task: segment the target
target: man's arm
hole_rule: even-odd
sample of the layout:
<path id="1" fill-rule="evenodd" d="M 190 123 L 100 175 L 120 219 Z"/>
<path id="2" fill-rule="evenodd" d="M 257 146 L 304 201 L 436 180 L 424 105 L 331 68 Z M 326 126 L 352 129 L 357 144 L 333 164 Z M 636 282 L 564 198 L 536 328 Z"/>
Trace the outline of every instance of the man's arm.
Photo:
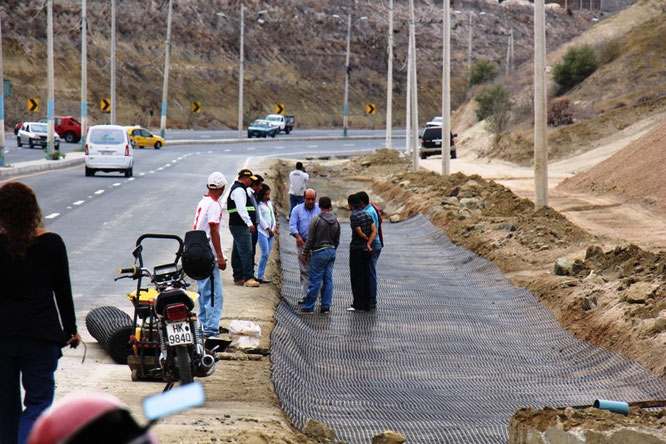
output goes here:
<path id="1" fill-rule="evenodd" d="M 336 222 L 337 226 L 337 228 L 333 239 L 335 248 L 337 249 L 339 245 L 340 241 L 340 233 L 341 231 L 339 222 Z"/>
<path id="2" fill-rule="evenodd" d="M 239 187 L 233 191 L 231 196 L 235 203 L 238 213 L 241 218 L 249 227 L 253 227 L 253 225 L 246 207 L 247 205 L 247 194 L 245 189 Z"/>
<path id="3" fill-rule="evenodd" d="M 318 221 L 318 216 L 314 216 L 310 221 L 308 229 L 308 235 L 307 240 L 303 248 L 303 255 L 309 255 L 310 251 L 315 244 L 316 240 L 316 228 L 315 230 L 317 219 Z"/>
<path id="4" fill-rule="evenodd" d="M 290 235 L 296 238 L 298 248 L 302 248 L 305 243 L 300 234 L 298 229 L 300 218 L 300 214 L 297 210 L 298 206 L 293 209 L 291 214 L 290 221 Z"/>
<path id="5" fill-rule="evenodd" d="M 217 260 L 217 265 L 219 269 L 224 270 L 226 269 L 226 262 L 223 255 L 221 245 L 221 240 L 219 230 L 219 224 L 215 223 L 209 223 L 211 240 L 214 249 L 216 254 Z"/>
<path id="6" fill-rule="evenodd" d="M 367 237 L 367 246 L 368 250 L 372 250 L 371 246 L 377 234 L 377 230 L 374 221 L 371 225 L 371 231 L 370 236 Z"/>

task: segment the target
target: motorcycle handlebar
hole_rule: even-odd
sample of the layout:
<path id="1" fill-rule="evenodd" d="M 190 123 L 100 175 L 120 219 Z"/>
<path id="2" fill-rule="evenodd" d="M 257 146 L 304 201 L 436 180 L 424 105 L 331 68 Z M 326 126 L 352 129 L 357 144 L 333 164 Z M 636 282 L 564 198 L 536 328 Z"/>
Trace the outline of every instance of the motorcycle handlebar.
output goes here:
<path id="1" fill-rule="evenodd" d="M 136 274 L 138 270 L 136 266 L 134 266 L 130 268 L 122 268 L 118 269 L 118 274 Z"/>

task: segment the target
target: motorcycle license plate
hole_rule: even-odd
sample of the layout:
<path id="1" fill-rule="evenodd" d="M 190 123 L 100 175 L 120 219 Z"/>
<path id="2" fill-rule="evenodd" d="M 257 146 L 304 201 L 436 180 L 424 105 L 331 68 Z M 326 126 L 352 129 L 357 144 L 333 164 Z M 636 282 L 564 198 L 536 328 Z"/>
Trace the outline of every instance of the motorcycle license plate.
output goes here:
<path id="1" fill-rule="evenodd" d="M 189 344 L 193 343 L 193 336 L 190 327 L 189 322 L 178 322 L 176 323 L 168 323 L 166 326 L 168 344 L 171 346 L 185 344 Z"/>

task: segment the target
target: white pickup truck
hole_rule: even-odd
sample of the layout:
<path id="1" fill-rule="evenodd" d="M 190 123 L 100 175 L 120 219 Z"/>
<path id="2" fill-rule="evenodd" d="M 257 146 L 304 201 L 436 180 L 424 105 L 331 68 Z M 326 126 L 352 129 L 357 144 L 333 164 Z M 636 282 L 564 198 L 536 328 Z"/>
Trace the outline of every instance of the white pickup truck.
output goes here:
<path id="1" fill-rule="evenodd" d="M 271 125 L 279 128 L 278 132 L 284 131 L 287 135 L 293 130 L 294 122 L 294 116 L 289 116 L 278 114 L 270 114 L 266 116 L 265 120 L 268 120 L 271 124 Z"/>

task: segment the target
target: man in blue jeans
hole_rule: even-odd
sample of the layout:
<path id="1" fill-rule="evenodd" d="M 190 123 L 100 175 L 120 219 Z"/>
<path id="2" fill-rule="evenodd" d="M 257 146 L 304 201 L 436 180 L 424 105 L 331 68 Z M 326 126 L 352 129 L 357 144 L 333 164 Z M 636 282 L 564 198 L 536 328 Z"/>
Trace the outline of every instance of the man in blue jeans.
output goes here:
<path id="1" fill-rule="evenodd" d="M 239 173 L 237 179 L 232 186 L 227 201 L 227 208 L 229 215 L 229 228 L 233 238 L 232 261 L 232 266 L 234 285 L 250 287 L 259 287 L 259 283 L 254 277 L 254 260 L 252 248 L 252 233 L 257 229 L 251 219 L 256 209 L 248 197 L 247 189 L 255 178 L 249 169 L 242 169 Z"/>
<path id="2" fill-rule="evenodd" d="M 336 217 L 332 212 L 332 206 L 330 197 L 321 197 L 319 201 L 320 214 L 314 216 L 310 221 L 307 238 L 303 251 L 299 258 L 304 263 L 309 262 L 309 281 L 308 290 L 299 313 L 312 314 L 321 286 L 321 313 L 325 314 L 330 313 L 333 289 L 333 268 L 340 239 L 340 225 Z"/>
<path id="3" fill-rule="evenodd" d="M 377 230 L 377 235 L 372 244 L 372 256 L 370 264 L 370 284 L 369 309 L 375 309 L 377 304 L 377 277 L 376 266 L 383 247 L 383 239 L 380 220 L 377 211 L 374 206 L 370 204 L 368 194 L 364 191 L 356 193 L 364 206 L 364 210 L 371 216 Z"/>

